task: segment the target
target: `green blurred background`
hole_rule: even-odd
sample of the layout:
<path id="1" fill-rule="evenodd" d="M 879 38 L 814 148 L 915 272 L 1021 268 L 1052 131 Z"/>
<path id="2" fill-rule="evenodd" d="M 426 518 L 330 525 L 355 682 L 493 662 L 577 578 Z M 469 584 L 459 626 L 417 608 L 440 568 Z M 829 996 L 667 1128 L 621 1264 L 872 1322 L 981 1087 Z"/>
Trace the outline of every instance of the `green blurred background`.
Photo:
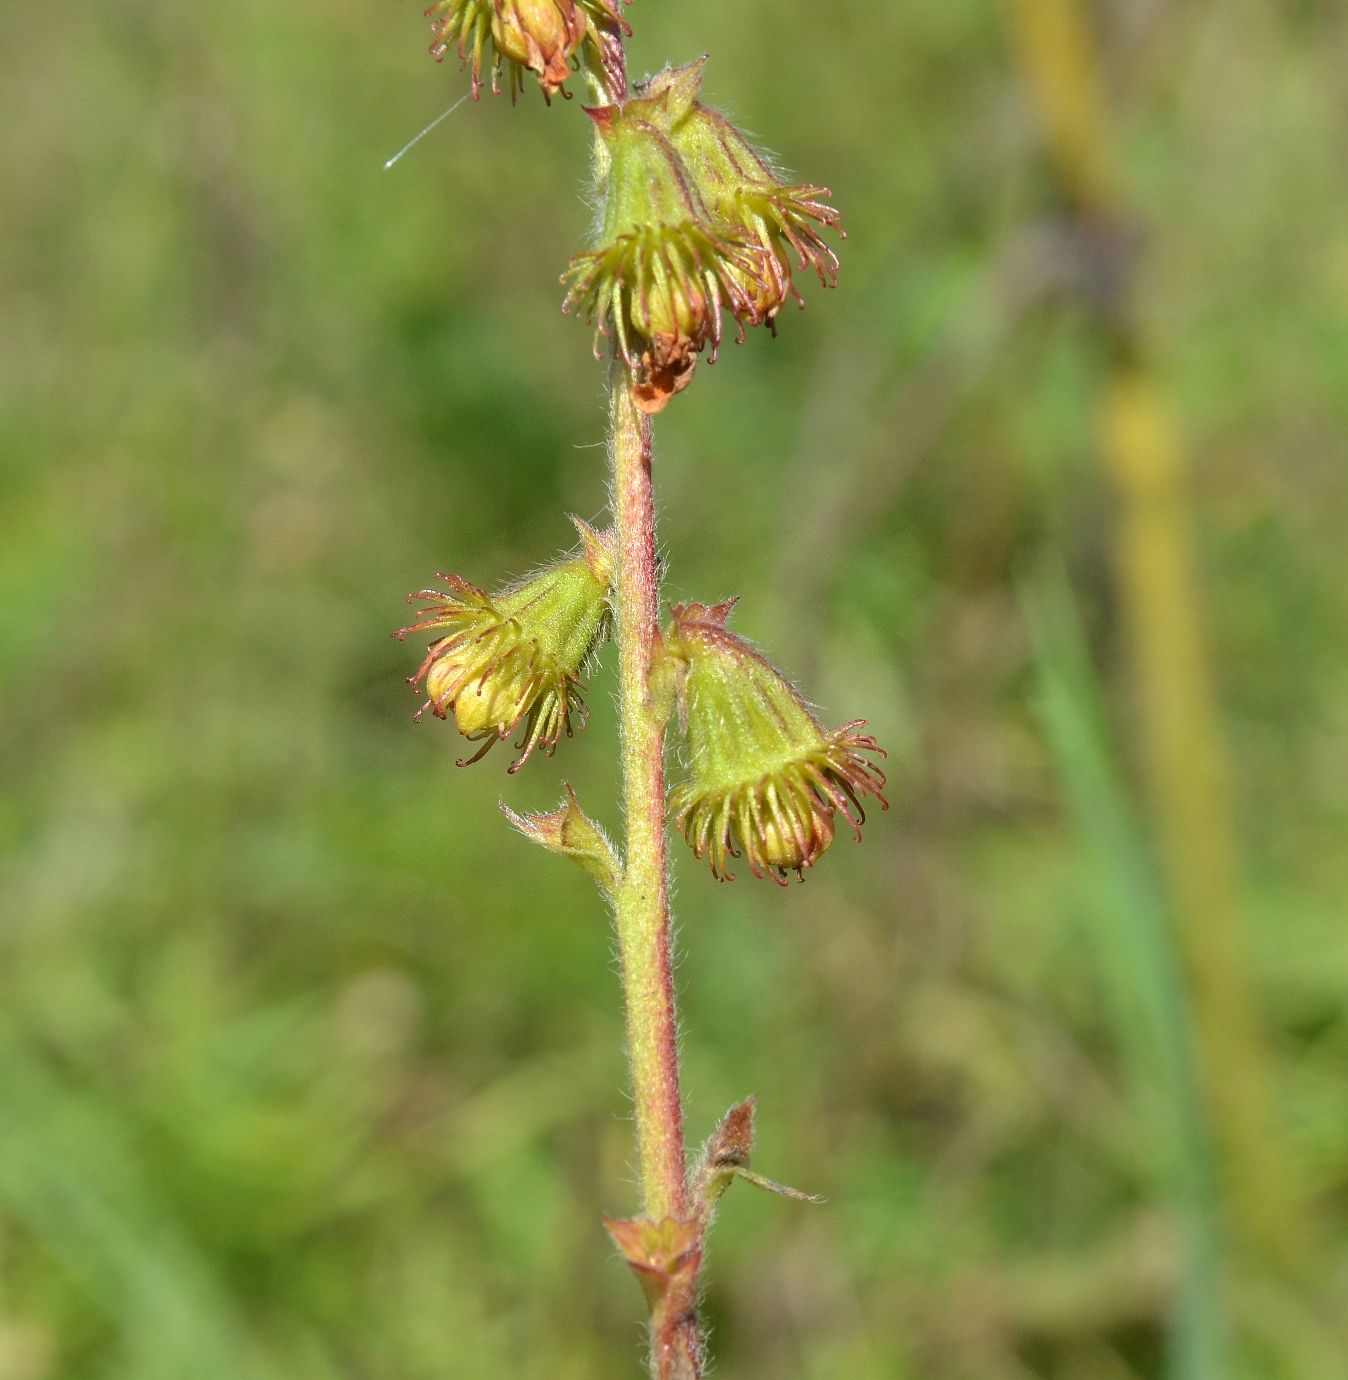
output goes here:
<path id="1" fill-rule="evenodd" d="M 687 1111 L 694 1141 L 743 1094 L 760 1095 L 758 1168 L 827 1198 L 814 1209 L 736 1188 L 722 1207 L 708 1272 L 716 1374 L 743 1380 L 1333 1380 L 1348 1373 L 1348 578 L 1348 210 L 1344 174 L 1348 12 L 1338 0 L 1101 0 L 1087 13 L 1041 0 L 842 6 L 795 0 L 636 0 L 635 69 L 712 52 L 705 88 L 805 177 L 831 184 L 848 226 L 842 285 L 707 368 L 658 423 L 658 478 L 670 597 L 743 596 L 737 627 L 770 649 L 835 723 L 864 714 L 889 748 L 893 807 L 786 893 L 747 878 L 722 888 L 679 846 L 677 877 Z M 587 132 L 577 106 L 487 99 L 463 108 L 389 173 L 382 162 L 466 88 L 454 64 L 432 65 L 417 3 L 120 0 L 103 6 L 5 4 L 0 17 L 0 1380 L 605 1380 L 637 1374 L 639 1296 L 599 1224 L 636 1206 L 617 985 L 607 919 L 588 881 L 512 835 L 494 807 L 549 808 L 569 777 L 592 812 L 616 826 L 612 652 L 594 675 L 590 729 L 512 780 L 502 751 L 463 773 L 447 726 L 410 723 L 413 652 L 388 640 L 406 593 L 443 568 L 495 585 L 568 544 L 564 512 L 604 513 L 603 382 L 583 328 L 559 314 L 558 272 L 584 241 Z M 1182 450 L 1116 416 L 1172 416 Z M 1090 64 L 1099 63 L 1108 119 L 1091 128 Z M 1107 194 L 1072 169 L 1113 161 Z"/>

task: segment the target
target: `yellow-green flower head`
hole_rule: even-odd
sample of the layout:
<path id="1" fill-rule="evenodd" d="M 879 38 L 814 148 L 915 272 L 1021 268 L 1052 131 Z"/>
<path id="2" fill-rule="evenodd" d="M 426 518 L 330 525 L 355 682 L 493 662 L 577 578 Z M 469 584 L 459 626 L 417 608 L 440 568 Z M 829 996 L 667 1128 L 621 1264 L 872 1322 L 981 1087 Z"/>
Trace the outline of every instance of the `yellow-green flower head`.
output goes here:
<path id="1" fill-rule="evenodd" d="M 484 745 L 467 761 L 476 762 L 496 743 L 520 730 L 519 755 L 508 770 L 517 771 L 539 746 L 550 756 L 563 733 L 572 734 L 571 715 L 575 709 L 583 727 L 585 710 L 579 676 L 584 664 L 609 632 L 608 598 L 613 568 L 612 539 L 573 519 L 582 533 L 583 553 L 552 565 L 494 596 L 456 575 L 439 575 L 448 590 L 425 589 L 407 597 L 420 605 L 417 622 L 394 633 L 400 641 L 409 634 L 442 632 L 409 682 L 428 696 L 415 718 L 428 710 L 443 720 L 452 712 L 461 734 Z"/>
<path id="2" fill-rule="evenodd" d="M 829 204 L 830 193 L 826 188 L 805 184 L 789 184 L 779 177 L 767 159 L 729 119 L 698 100 L 705 58 L 687 66 L 666 69 L 645 83 L 638 98 L 628 104 L 666 133 L 721 232 L 755 245 L 761 258 L 759 278 L 770 291 L 754 303 L 759 317 L 771 326 L 788 293 L 802 302 L 792 280 L 792 255 L 802 267 L 813 266 L 824 286 L 835 286 L 839 261 L 819 231 L 831 228 L 843 236 L 840 213 Z"/>
<path id="3" fill-rule="evenodd" d="M 577 54 L 587 39 L 597 42 L 601 30 L 628 27 L 619 15 L 619 0 L 438 0 L 425 12 L 433 23 L 432 55 L 439 61 L 453 48 L 471 73 L 473 98 L 477 100 L 483 85 L 483 66 L 490 69 L 493 92 L 500 92 L 504 72 L 512 99 L 523 89 L 527 72 L 536 76 L 546 100 L 561 89 L 577 65 Z"/>
<path id="4" fill-rule="evenodd" d="M 677 825 L 698 858 L 707 857 L 718 880 L 733 880 L 727 860 L 743 856 L 753 874 L 783 882 L 790 871 L 803 878 L 835 838 L 835 815 L 841 813 L 859 842 L 865 817 L 862 800 L 869 795 L 888 808 L 882 792 L 886 777 L 870 758 L 885 756 L 873 737 L 861 733 L 866 721 L 856 720 L 830 732 L 824 729 L 795 688 L 759 653 L 725 626 L 734 600 L 714 607 L 693 603 L 673 607 L 673 621 L 664 634 L 662 672 L 673 677 L 688 748 L 689 780 L 673 790 L 670 802 Z"/>
<path id="5" fill-rule="evenodd" d="M 608 163 L 602 226 L 597 249 L 574 257 L 562 281 L 569 287 L 563 308 L 596 323 L 596 355 L 603 357 L 605 342 L 628 364 L 637 406 L 655 413 L 690 382 L 700 352 L 710 343 L 713 362 L 722 337 L 721 316 L 725 308 L 742 321 L 754 321 L 753 290 L 760 290 L 758 256 L 743 242 L 718 231 L 668 137 L 648 121 L 629 115 L 624 108 L 608 106 L 588 111 L 607 149 Z"/>

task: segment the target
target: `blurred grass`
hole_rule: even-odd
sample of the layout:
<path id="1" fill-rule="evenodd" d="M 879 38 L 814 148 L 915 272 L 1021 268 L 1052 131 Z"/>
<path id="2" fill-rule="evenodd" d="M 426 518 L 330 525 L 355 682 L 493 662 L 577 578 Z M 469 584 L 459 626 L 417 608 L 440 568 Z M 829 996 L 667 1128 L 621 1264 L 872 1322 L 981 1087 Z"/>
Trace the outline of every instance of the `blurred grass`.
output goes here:
<path id="1" fill-rule="evenodd" d="M 1182 1380 L 1202 1380 L 1228 1374 L 1219 1261 L 1218 1190 L 1213 1134 L 1206 1123 L 1193 1025 L 1197 1016 L 1186 1009 L 1184 965 L 1116 764 L 1084 639 L 1062 570 L 1047 568 L 1025 584 L 1021 606 L 1035 643 L 1039 709 L 1062 783 L 1098 882 L 1093 910 L 1097 954 L 1109 958 L 1098 977 L 1113 1006 L 1113 1019 L 1144 1128 L 1137 1140 L 1150 1151 L 1158 1187 L 1173 1194 L 1181 1243 L 1176 1261 L 1175 1334 L 1168 1371 Z"/>
<path id="2" fill-rule="evenodd" d="M 596 673 L 587 735 L 513 781 L 493 761 L 459 774 L 439 725 L 410 726 L 405 654 L 387 640 L 405 592 L 442 567 L 495 582 L 568 541 L 561 512 L 603 510 L 601 382 L 583 330 L 557 312 L 556 273 L 583 236 L 585 134 L 573 108 L 467 106 L 390 174 L 381 163 L 463 89 L 427 59 L 417 8 L 339 3 L 192 8 L 128 0 L 97 11 L 5 6 L 0 35 L 0 855 L 0 1380 L 507 1376 L 596 1380 L 634 1373 L 637 1301 L 598 1224 L 633 1201 L 617 993 L 605 920 L 588 886 L 510 836 L 494 805 L 551 806 L 563 775 L 613 824 L 611 667 Z M 1348 1293 L 1348 593 L 1340 545 L 1348 513 L 1348 288 L 1340 90 L 1348 17 L 1337 4 L 1096 5 L 1123 182 L 1146 231 L 1136 306 L 1193 458 L 1192 506 L 1239 841 L 1236 912 L 1267 1031 L 1275 1129 L 1318 1230 L 1307 1275 L 1293 1279 L 1210 1224 L 1218 1262 L 1193 1299 L 1194 1197 L 1177 1177 L 1178 1085 L 1119 996 L 1189 1014 L 1188 992 L 1144 971 L 1167 917 L 1136 873 L 1156 851 L 1110 563 L 1116 512 L 1097 465 L 1093 404 L 1109 366 L 1072 262 L 1068 216 L 993 7 L 882 7 L 831 25 L 802 0 L 674 7 L 636 0 L 636 66 L 712 51 L 707 87 L 804 176 L 830 182 L 849 224 L 842 287 L 718 363 L 662 421 L 658 457 L 671 598 L 743 594 L 739 626 L 774 649 L 835 720 L 865 713 L 892 752 L 894 808 L 785 897 L 678 862 L 687 1089 L 693 1137 L 746 1091 L 760 1094 L 760 1168 L 830 1200 L 808 1211 L 735 1190 L 716 1229 L 709 1301 L 720 1373 L 740 1377 L 1117 1380 L 1199 1374 L 1175 1327 L 1201 1305 L 1229 1346 L 1220 1374 L 1243 1380 L 1331 1380 L 1346 1373 Z M 1067 567 L 1088 650 L 1055 721 L 1035 707 L 1053 659 L 1028 636 L 1015 573 L 1050 552 Z M 1063 731 L 1098 696 L 1101 716 L 1071 751 Z"/>

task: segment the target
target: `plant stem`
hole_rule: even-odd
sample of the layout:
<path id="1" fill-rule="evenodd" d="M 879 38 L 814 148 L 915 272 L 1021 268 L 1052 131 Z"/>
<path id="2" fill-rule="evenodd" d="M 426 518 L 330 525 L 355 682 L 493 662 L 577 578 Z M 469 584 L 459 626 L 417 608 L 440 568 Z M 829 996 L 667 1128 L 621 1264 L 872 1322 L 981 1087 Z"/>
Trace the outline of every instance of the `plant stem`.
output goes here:
<path id="1" fill-rule="evenodd" d="M 626 1015 L 643 1214 L 654 1221 L 691 1216 L 680 1094 L 666 840 L 666 798 L 664 774 L 664 717 L 650 703 L 649 678 L 660 610 L 651 474 L 651 420 L 632 403 L 625 371 L 618 364 L 612 374 L 611 447 L 614 504 L 618 536 L 618 565 L 615 594 L 620 681 L 620 727 L 626 835 L 624 876 L 614 899 Z M 695 1380 L 700 1374 L 701 1341 L 696 1309 L 696 1265 L 682 1280 L 651 1298 L 651 1373 L 655 1380 Z"/>
<path id="2" fill-rule="evenodd" d="M 657 1224 L 671 1218 L 685 1223 L 692 1217 L 680 1091 L 668 878 L 664 742 L 666 718 L 651 704 L 650 677 L 659 624 L 660 577 L 656 551 L 652 481 L 652 421 L 632 401 L 626 368 L 615 360 L 610 375 L 610 451 L 618 559 L 614 598 L 620 686 L 619 708 L 625 829 L 623 878 L 613 898 L 623 985 L 643 1215 Z M 700 1380 L 703 1352 L 697 1297 L 703 1223 L 699 1220 L 697 1244 L 681 1268 L 658 1285 L 642 1276 L 650 1309 L 650 1372 L 653 1380 Z M 601 58 L 587 72 L 599 104 L 620 104 L 627 96 L 626 59 L 620 26 L 604 31 Z M 606 176 L 607 156 L 597 132 L 594 143 L 596 182 Z"/>
<path id="3" fill-rule="evenodd" d="M 687 1180 L 680 1097 L 667 878 L 663 723 L 648 703 L 648 677 L 658 621 L 658 587 L 651 480 L 651 421 L 632 404 L 624 372 L 615 368 L 612 392 L 612 455 L 619 554 L 616 587 L 616 628 L 619 659 L 623 786 L 626 824 L 626 871 L 615 901 L 622 968 L 644 1214 L 654 1219 L 687 1216 Z"/>

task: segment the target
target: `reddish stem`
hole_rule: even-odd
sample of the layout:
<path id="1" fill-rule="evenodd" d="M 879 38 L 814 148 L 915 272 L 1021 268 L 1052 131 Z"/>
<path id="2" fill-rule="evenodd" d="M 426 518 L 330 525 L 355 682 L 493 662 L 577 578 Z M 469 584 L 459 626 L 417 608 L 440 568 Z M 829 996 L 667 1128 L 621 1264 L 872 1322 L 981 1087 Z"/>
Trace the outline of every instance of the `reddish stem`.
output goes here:
<path id="1" fill-rule="evenodd" d="M 626 835 L 625 874 L 615 897 L 644 1215 L 654 1221 L 691 1216 L 680 1094 L 668 881 L 663 716 L 650 703 L 649 676 L 658 627 L 659 587 L 651 477 L 651 420 L 633 405 L 625 369 L 614 368 L 612 391 L 612 455 L 618 535 L 618 565 L 615 592 Z M 700 1375 L 701 1342 L 696 1312 L 696 1268 L 688 1279 L 652 1301 L 651 1360 L 654 1380 L 691 1380 Z"/>
<path id="2" fill-rule="evenodd" d="M 664 747 L 665 717 L 650 704 L 649 680 L 659 624 L 659 580 L 652 485 L 652 422 L 633 404 L 626 369 L 615 361 L 611 384 L 611 457 L 619 554 L 614 593 L 620 680 L 620 728 L 626 836 L 623 877 L 614 898 L 626 1017 L 643 1214 L 653 1221 L 690 1219 L 691 1208 L 680 1092 L 668 874 Z M 647 1292 L 650 1306 L 650 1369 L 653 1380 L 700 1380 L 703 1345 L 697 1311 L 699 1245 L 683 1269 Z M 628 96 L 622 26 L 614 24 L 601 33 L 599 69 L 592 72 L 606 103 L 621 104 Z M 602 167 L 603 151 L 597 141 L 596 156 Z"/>
<path id="3" fill-rule="evenodd" d="M 667 866 L 663 722 L 649 704 L 648 677 L 658 624 L 659 594 L 651 481 L 651 422 L 632 404 L 625 373 L 618 369 L 613 390 L 612 439 L 619 550 L 616 589 L 624 795 L 627 834 L 626 871 L 617 906 L 645 1216 L 686 1218 L 688 1195 L 680 1097 Z"/>

